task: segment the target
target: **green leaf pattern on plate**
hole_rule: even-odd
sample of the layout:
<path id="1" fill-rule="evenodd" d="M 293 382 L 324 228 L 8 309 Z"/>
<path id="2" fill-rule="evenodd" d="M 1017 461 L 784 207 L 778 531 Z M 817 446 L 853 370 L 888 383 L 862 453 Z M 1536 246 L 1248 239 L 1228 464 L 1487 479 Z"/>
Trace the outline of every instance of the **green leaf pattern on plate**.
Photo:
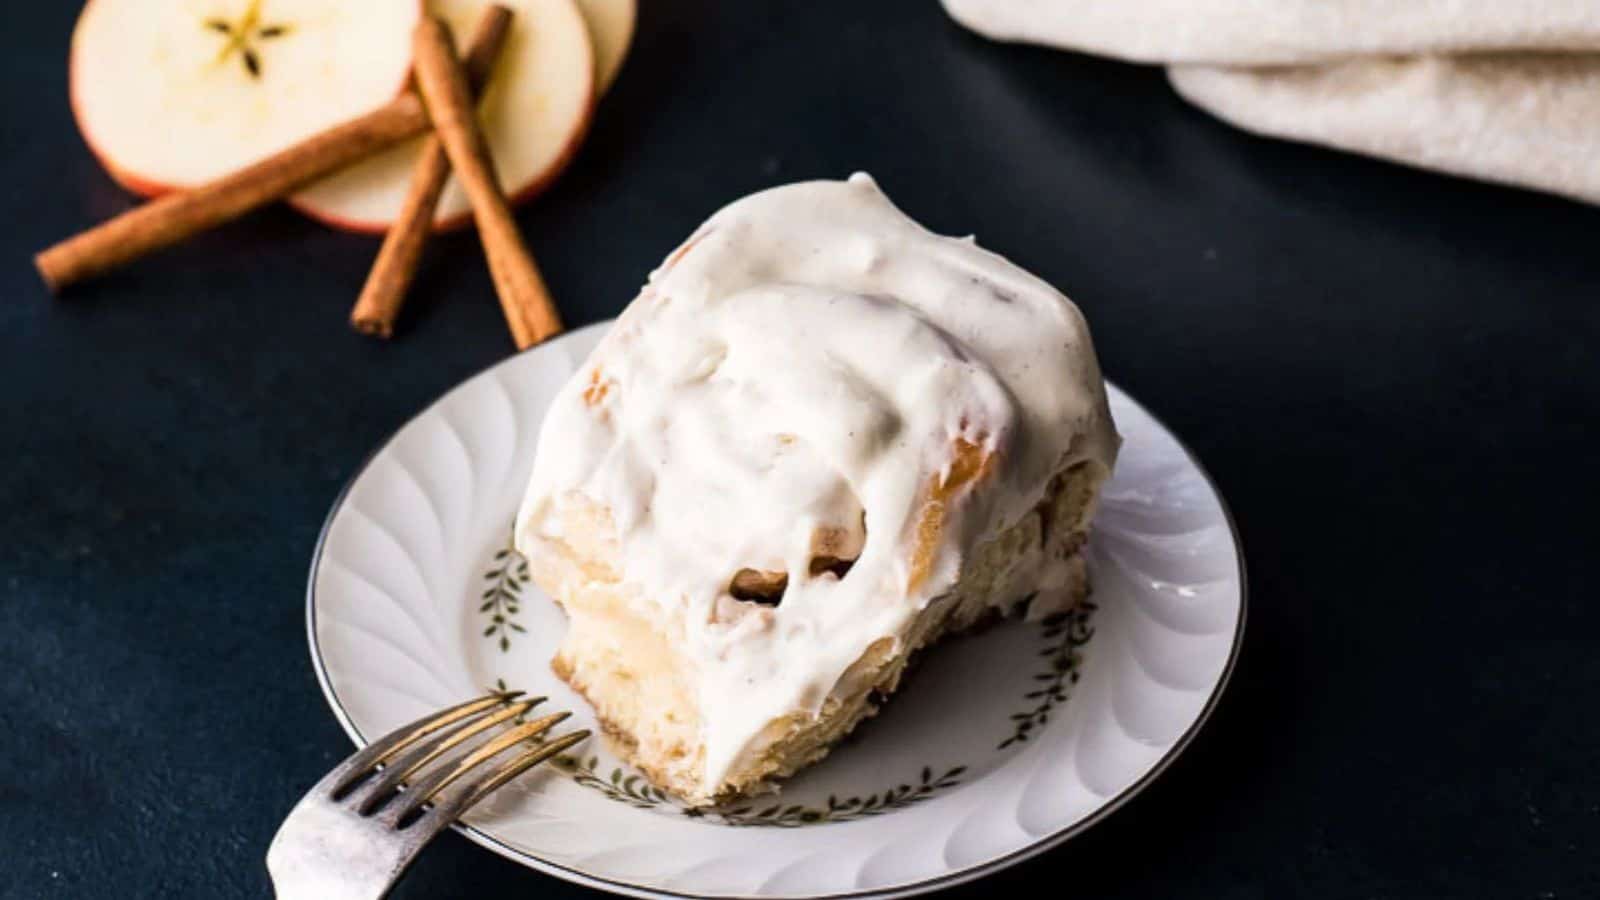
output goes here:
<path id="1" fill-rule="evenodd" d="M 495 552 L 490 568 L 482 575 L 486 585 L 479 598 L 479 612 L 488 619 L 482 635 L 487 639 L 496 641 L 502 653 L 510 651 L 512 634 L 526 634 L 525 629 L 517 620 L 520 610 L 522 589 L 531 581 L 527 559 L 514 548 L 508 534 L 507 544 Z"/>
<path id="2" fill-rule="evenodd" d="M 559 756 L 552 763 L 577 783 L 612 800 L 639 809 L 672 808 L 687 817 L 735 827 L 796 827 L 866 818 L 916 805 L 960 784 L 968 768 L 960 764 L 937 774 L 931 766 L 923 766 L 917 778 L 865 796 L 838 797 L 830 795 L 824 807 L 770 802 L 771 798 L 748 798 L 726 806 L 700 807 L 683 804 L 631 769 L 614 765 L 609 774 L 601 771 L 599 757 Z M 1045 664 L 1029 681 L 1034 687 L 1022 696 L 1029 708 L 1011 715 L 1013 733 L 999 742 L 997 750 L 1025 742 L 1047 723 L 1051 711 L 1068 698 L 1072 686 L 1078 682 L 1083 647 L 1094 634 L 1089 621 L 1096 605 L 1086 602 L 1071 611 L 1046 618 L 1040 624 L 1045 645 L 1039 653 Z M 496 641 L 503 652 L 509 651 L 512 635 L 526 632 L 515 619 L 520 611 L 522 589 L 531 581 L 527 560 L 508 542 L 496 552 L 484 578 L 487 586 L 481 594 L 479 612 L 487 618 L 483 636 Z M 503 692 L 508 689 L 503 679 L 496 679 L 496 689 Z"/>

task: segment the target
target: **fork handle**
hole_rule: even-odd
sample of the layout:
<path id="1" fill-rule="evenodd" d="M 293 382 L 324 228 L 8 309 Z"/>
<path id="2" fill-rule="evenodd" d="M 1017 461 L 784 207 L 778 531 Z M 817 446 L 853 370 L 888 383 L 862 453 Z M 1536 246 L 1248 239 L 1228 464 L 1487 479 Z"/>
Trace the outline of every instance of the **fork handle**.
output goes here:
<path id="1" fill-rule="evenodd" d="M 325 799 L 343 774 L 337 768 L 314 787 L 289 815 L 268 849 L 266 863 L 278 900 L 377 900 L 387 894 L 423 848 L 459 814 L 461 809 L 441 808 L 441 815 L 426 815 L 403 830 L 395 830 L 377 817 L 361 818 Z M 465 799 L 457 794 L 441 804 L 448 808 Z"/>

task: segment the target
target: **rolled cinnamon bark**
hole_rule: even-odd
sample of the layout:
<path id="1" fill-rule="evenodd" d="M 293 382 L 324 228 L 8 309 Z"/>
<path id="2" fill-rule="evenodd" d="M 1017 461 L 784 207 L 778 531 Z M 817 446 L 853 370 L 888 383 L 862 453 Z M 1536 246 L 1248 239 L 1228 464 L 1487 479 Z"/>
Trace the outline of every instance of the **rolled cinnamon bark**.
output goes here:
<path id="1" fill-rule="evenodd" d="M 522 239 L 496 175 L 485 139 L 478 127 L 466 76 L 458 61 L 448 29 L 433 16 L 424 16 L 414 32 L 414 73 L 437 135 L 470 201 L 496 290 L 516 346 L 522 350 L 562 331 L 560 318 L 536 265 Z"/>
<path id="2" fill-rule="evenodd" d="M 384 338 L 390 337 L 421 258 L 422 251 L 432 228 L 436 207 L 451 172 L 449 160 L 436 134 L 424 139 L 413 167 L 411 180 L 399 216 L 391 225 L 351 314 L 351 324 L 357 331 Z M 512 14 L 505 6 L 493 6 L 480 19 L 469 45 L 475 52 L 467 61 L 468 78 L 474 96 L 482 92 L 509 28 Z M 491 66 L 478 67 L 480 49 Z"/>
<path id="3" fill-rule="evenodd" d="M 226 222 L 283 197 L 336 170 L 428 130 L 429 120 L 421 99 L 410 90 L 379 109 L 308 138 L 253 165 L 189 190 L 174 192 L 144 204 L 36 254 L 35 264 L 47 286 L 55 293 L 72 284 L 103 273 Z M 469 51 L 469 66 L 489 71 L 493 55 L 475 43 Z M 504 14 L 491 7 L 484 17 Z"/>

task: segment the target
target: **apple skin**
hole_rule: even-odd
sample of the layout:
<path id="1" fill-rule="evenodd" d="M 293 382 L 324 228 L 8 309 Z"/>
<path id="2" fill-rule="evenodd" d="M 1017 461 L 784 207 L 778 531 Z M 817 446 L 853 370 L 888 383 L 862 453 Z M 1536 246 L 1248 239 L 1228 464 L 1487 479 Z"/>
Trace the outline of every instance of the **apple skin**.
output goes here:
<path id="1" fill-rule="evenodd" d="M 592 99 L 558 156 L 546 171 L 530 182 L 506 193 L 508 205 L 515 207 L 536 198 L 553 184 L 576 156 L 586 137 L 593 118 L 595 104 Z M 393 222 L 350 219 L 330 214 L 292 196 L 287 201 L 292 208 L 315 221 L 337 230 L 355 234 L 378 236 L 386 234 Z M 432 234 L 442 234 L 461 230 L 473 224 L 473 218 L 470 211 L 436 220 L 431 229 Z"/>
<path id="2" fill-rule="evenodd" d="M 83 79 L 72 61 L 78 58 L 78 33 L 75 29 L 69 54 L 69 103 L 80 134 L 91 154 L 111 178 L 122 188 L 139 197 L 151 199 L 188 187 L 147 178 L 120 165 L 95 140 L 83 123 L 80 95 Z M 531 201 L 550 187 L 572 161 L 586 138 L 592 120 L 597 97 L 591 99 L 580 120 L 570 133 L 562 149 L 550 166 L 533 180 L 508 191 L 508 203 L 513 206 Z M 292 208 L 312 219 L 337 230 L 364 235 L 381 235 L 387 232 L 392 222 L 352 219 L 330 214 L 291 196 L 287 201 Z M 443 233 L 462 229 L 472 224 L 472 217 L 469 211 L 439 220 L 432 228 L 433 233 Z M 397 85 L 395 97 L 411 88 L 409 70 Z M 103 0 L 87 0 L 80 19 L 92 5 Z M 426 13 L 426 0 L 416 0 L 420 13 Z"/>
<path id="3" fill-rule="evenodd" d="M 600 66 L 595 51 L 592 26 L 582 13 L 583 5 L 573 2 L 572 7 L 588 37 L 588 53 L 590 64 L 586 71 L 589 80 L 586 99 L 569 129 L 559 151 L 543 169 L 531 178 L 513 185 L 504 185 L 508 205 L 514 207 L 532 200 L 550 188 L 576 156 L 587 136 L 602 89 Z M 350 233 L 373 236 L 385 235 L 393 223 L 392 219 L 366 219 L 337 214 L 299 195 L 292 195 L 285 200 L 292 208 L 311 219 L 334 229 Z M 468 209 L 462 212 L 437 218 L 430 229 L 431 233 L 438 234 L 461 230 L 473 224 L 472 211 Z"/>
<path id="4" fill-rule="evenodd" d="M 169 184 L 143 177 L 120 166 L 97 144 L 84 124 L 80 94 L 82 83 L 75 60 L 79 58 L 79 31 L 76 26 L 70 43 L 68 71 L 69 105 L 77 128 L 91 154 L 112 179 L 120 186 L 136 196 L 149 199 L 183 189 L 188 186 Z M 396 97 L 410 88 L 410 69 L 404 73 L 394 93 Z M 87 0 L 79 15 L 80 22 L 93 5 L 101 0 Z M 420 15 L 426 14 L 426 0 L 415 0 Z"/>
<path id="5" fill-rule="evenodd" d="M 153 198 L 177 189 L 176 187 L 145 179 L 118 166 L 94 140 L 88 129 L 84 127 L 80 95 L 82 79 L 74 62 L 78 57 L 79 28 L 75 27 L 69 50 L 69 104 L 76 126 L 92 155 L 112 179 L 127 191 L 144 198 Z M 80 20 L 98 0 L 88 0 L 80 14 Z"/>

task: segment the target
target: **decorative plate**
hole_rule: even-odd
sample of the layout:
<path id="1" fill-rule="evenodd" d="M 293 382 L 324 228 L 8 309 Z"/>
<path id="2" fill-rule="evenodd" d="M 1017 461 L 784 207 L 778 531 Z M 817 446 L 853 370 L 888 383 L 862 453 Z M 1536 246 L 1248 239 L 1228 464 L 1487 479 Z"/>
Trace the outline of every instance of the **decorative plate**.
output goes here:
<path id="1" fill-rule="evenodd" d="M 934 648 L 886 708 L 825 760 L 771 795 L 717 810 L 687 809 L 627 768 L 595 737 L 557 767 L 541 767 L 492 797 L 457 826 L 470 839 L 508 858 L 572 881 L 636 896 L 885 897 L 919 893 L 980 876 L 1052 847 L 1101 818 L 1141 789 L 1183 749 L 1218 699 L 1239 647 L 1244 619 L 1243 573 L 1236 538 L 1217 492 L 1177 440 L 1129 397 L 1112 387 L 1111 406 L 1125 444 L 1094 527 L 1090 548 L 1093 604 L 1069 616 L 1040 623 L 1009 622 Z M 500 685 L 550 696 L 545 708 L 574 710 L 573 726 L 595 727 L 588 706 L 547 669 L 565 626 L 561 612 L 529 582 L 524 562 L 508 545 L 510 526 L 533 459 L 539 425 L 552 396 L 604 333 L 605 322 L 553 340 L 471 377 L 406 425 L 368 461 L 333 506 L 311 565 L 307 624 L 313 662 L 334 713 L 357 744 L 438 708 Z"/>

